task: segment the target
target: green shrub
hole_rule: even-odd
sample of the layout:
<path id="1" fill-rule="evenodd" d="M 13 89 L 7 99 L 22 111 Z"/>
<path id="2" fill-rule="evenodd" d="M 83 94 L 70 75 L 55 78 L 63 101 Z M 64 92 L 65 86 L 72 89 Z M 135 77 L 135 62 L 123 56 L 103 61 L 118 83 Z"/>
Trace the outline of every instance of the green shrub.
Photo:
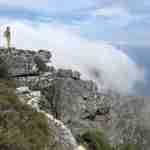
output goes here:
<path id="1" fill-rule="evenodd" d="M 8 78 L 9 76 L 8 70 L 8 66 L 4 60 L 0 57 L 0 78 Z"/>
<path id="2" fill-rule="evenodd" d="M 112 150 L 110 146 L 103 133 L 98 130 L 90 130 L 92 131 L 88 131 L 82 135 L 78 137 L 78 141 L 82 144 L 86 146 L 88 150 Z"/>
<path id="3" fill-rule="evenodd" d="M 128 144 L 123 144 L 118 147 L 119 150 L 137 150 L 137 146 L 134 144 L 130 143 Z"/>
<path id="4" fill-rule="evenodd" d="M 51 135 L 50 132 L 47 119 L 44 114 L 40 113 L 33 109 L 29 106 L 20 102 L 20 101 L 16 95 L 15 92 L 14 84 L 9 81 L 4 80 L 0 80 L 0 149 L 7 150 L 42 150 L 49 146 L 50 138 Z"/>
<path id="5" fill-rule="evenodd" d="M 47 147 L 48 147 L 49 139 L 49 130 L 46 119 L 44 119 L 45 116 L 36 112 L 37 113 L 33 113 L 32 111 L 29 113 L 25 114 L 17 112 L 13 112 L 4 114 L 3 113 L 0 115 L 0 119 L 2 120 L 0 124 L 0 146 L 3 145 L 7 146 L 11 145 L 21 150 L 42 150 Z M 35 116 L 32 115 L 34 114 Z"/>

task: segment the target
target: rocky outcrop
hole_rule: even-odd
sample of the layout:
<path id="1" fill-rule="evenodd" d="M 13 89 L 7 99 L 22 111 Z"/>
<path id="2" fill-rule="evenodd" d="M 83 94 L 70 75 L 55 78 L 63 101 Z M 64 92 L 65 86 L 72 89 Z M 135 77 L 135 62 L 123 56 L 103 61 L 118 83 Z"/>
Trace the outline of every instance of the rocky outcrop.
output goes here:
<path id="1" fill-rule="evenodd" d="M 54 132 L 54 139 L 52 140 L 50 140 L 50 144 L 49 150 L 55 149 L 56 150 L 75 150 L 86 150 L 83 147 L 77 144 L 76 140 L 71 132 L 69 128 L 67 128 L 62 121 L 58 120 L 51 115 L 50 113 L 46 113 L 46 112 L 40 109 L 39 104 L 41 99 L 42 99 L 40 91 L 32 91 L 27 87 L 19 87 L 21 88 L 17 88 L 17 94 L 19 97 L 22 103 L 26 103 L 34 109 L 38 111 L 40 113 L 42 113 L 47 117 L 50 130 Z"/>
<path id="2" fill-rule="evenodd" d="M 11 74 L 12 75 L 17 75 L 28 74 L 33 73 L 37 71 L 36 67 L 35 58 L 38 57 L 43 63 L 47 63 L 50 62 L 51 54 L 49 51 L 41 50 L 37 51 L 27 50 L 22 50 L 13 48 L 9 50 L 1 48 L 0 51 L 0 56 L 3 60 L 7 62 L 7 64 L 9 67 L 9 71 Z"/>
<path id="3" fill-rule="evenodd" d="M 40 101 L 40 107 L 47 112 L 53 114 L 56 118 L 60 120 L 70 128 L 74 135 L 80 134 L 87 129 L 99 127 L 106 126 L 109 121 L 109 117 L 110 101 L 112 99 L 99 94 L 97 87 L 95 83 L 91 81 L 86 81 L 82 80 L 78 71 L 69 70 L 65 69 L 56 69 L 50 65 L 51 53 L 48 51 L 41 50 L 37 51 L 23 50 L 13 49 L 9 52 L 5 49 L 0 49 L 0 57 L 4 58 L 8 60 L 9 70 L 13 76 L 18 75 L 22 75 L 16 77 L 17 86 L 28 86 L 32 90 L 36 90 L 41 91 L 43 97 Z M 47 66 L 48 70 L 46 71 L 39 69 L 43 64 Z M 38 74 L 33 74 L 36 72 Z"/>
<path id="4" fill-rule="evenodd" d="M 110 97 L 106 97 L 98 93 L 96 85 L 91 81 L 75 80 L 74 80 L 70 78 L 57 78 L 52 81 L 51 85 L 47 87 L 42 89 L 42 93 L 45 97 L 45 101 L 41 101 L 41 107 L 48 112 L 52 113 L 55 117 L 63 121 L 72 131 L 75 135 L 81 134 L 87 130 L 90 129 L 95 128 L 106 127 L 109 123 L 109 111 L 111 102 L 111 98 Z"/>
<path id="5" fill-rule="evenodd" d="M 135 150 L 149 149 L 150 140 L 149 115 L 149 97 L 137 97 L 113 95 L 108 95 L 100 93 L 96 85 L 93 81 L 87 81 L 82 79 L 79 72 L 68 69 L 57 69 L 51 65 L 51 59 L 52 55 L 49 51 L 41 50 L 37 51 L 12 49 L 9 50 L 1 48 L 0 51 L 0 61 L 2 60 L 6 62 L 9 73 L 9 79 L 15 79 L 15 86 L 18 90 L 16 92 L 22 104 L 27 104 L 34 109 L 31 111 L 41 113 L 47 117 L 52 134 L 50 145 L 48 150 L 81 150 L 85 148 L 77 144 L 75 137 L 79 137 L 88 130 L 97 129 L 105 130 L 112 145 L 120 145 L 124 143 L 133 143 L 140 148 Z M 3 117 L 3 113 L 10 114 L 7 110 L 11 111 L 11 114 L 14 110 L 9 109 L 5 105 L 1 105 L 6 101 L 2 101 L 0 105 L 1 117 Z M 26 118 L 26 114 L 23 114 L 23 119 Z M 0 95 L 3 91 L 1 87 Z M 0 101 L 3 100 L 3 96 Z M 1 76 L 4 77 L 5 74 Z"/>
<path id="6" fill-rule="evenodd" d="M 55 135 L 48 125 L 48 121 L 45 115 L 39 112 L 38 112 L 30 106 L 25 103 L 31 98 L 29 97 L 20 97 L 18 92 L 16 95 L 16 86 L 14 82 L 14 81 L 7 79 L 2 79 L 1 77 L 0 82 L 0 149 L 3 150 L 49 150 L 49 149 L 51 145 L 54 141 L 53 135 Z M 26 88 L 22 89 L 25 96 L 25 92 L 27 94 Z"/>
<path id="7" fill-rule="evenodd" d="M 69 69 L 68 70 L 62 69 L 58 69 L 57 74 L 56 72 L 56 77 L 63 78 L 71 78 L 76 80 L 80 80 L 80 73 L 77 71 L 73 71 Z"/>
<path id="8" fill-rule="evenodd" d="M 59 148 L 55 149 L 68 150 L 77 150 L 78 145 L 74 137 L 78 136 L 90 129 L 101 128 L 106 128 L 109 126 L 110 118 L 111 97 L 104 95 L 100 94 L 96 85 L 93 81 L 88 81 L 82 80 L 79 72 L 67 69 L 55 69 L 55 67 L 50 65 L 51 59 L 51 52 L 43 50 L 36 51 L 26 50 L 10 49 L 8 52 L 7 49 L 0 49 L 0 57 L 7 63 L 9 70 L 10 78 L 13 78 L 15 80 L 17 88 L 17 94 L 19 98 L 22 103 L 27 103 L 39 112 L 44 113 L 49 121 L 49 126 L 54 132 L 54 139 L 52 143 L 57 145 Z M 81 145 L 79 148 L 83 149 Z"/>

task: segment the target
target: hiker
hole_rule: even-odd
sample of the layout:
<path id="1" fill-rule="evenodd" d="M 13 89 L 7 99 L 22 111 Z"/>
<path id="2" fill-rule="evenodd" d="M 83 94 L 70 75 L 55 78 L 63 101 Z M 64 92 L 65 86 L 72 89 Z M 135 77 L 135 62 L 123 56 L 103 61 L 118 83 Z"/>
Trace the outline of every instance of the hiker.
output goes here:
<path id="1" fill-rule="evenodd" d="M 6 39 L 7 47 L 9 50 L 10 46 L 11 38 L 11 33 L 10 28 L 11 27 L 7 26 L 6 31 L 4 32 L 4 36 Z"/>

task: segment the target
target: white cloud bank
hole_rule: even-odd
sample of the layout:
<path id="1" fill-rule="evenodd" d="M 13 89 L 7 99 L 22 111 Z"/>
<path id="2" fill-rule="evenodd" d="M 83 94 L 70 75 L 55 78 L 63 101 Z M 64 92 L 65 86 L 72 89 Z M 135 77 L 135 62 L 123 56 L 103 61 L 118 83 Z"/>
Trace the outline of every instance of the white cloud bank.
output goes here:
<path id="1" fill-rule="evenodd" d="M 39 1 L 31 0 L 12 0 L 14 1 L 6 0 L 0 0 L 0 5 L 8 6 L 13 7 L 18 7 L 27 8 L 36 9 L 40 9 L 45 7 L 48 8 L 46 7 L 49 3 L 49 0 L 37 0 Z"/>
<path id="2" fill-rule="evenodd" d="M 72 68 L 78 70 L 83 74 L 83 78 L 94 79 L 98 81 L 92 73 L 88 71 L 94 69 L 100 73 L 101 78 L 104 82 L 106 86 L 114 90 L 115 91 L 120 92 L 124 94 L 131 92 L 133 92 L 133 88 L 136 81 L 144 81 L 144 71 L 137 66 L 126 54 L 112 46 L 103 42 L 95 42 L 89 41 L 70 31 L 70 29 L 62 25 L 54 24 L 41 24 L 34 26 L 34 25 L 17 21 L 2 21 L 0 24 L 2 27 L 1 29 L 3 32 L 4 28 L 3 22 L 11 25 L 13 32 L 13 45 L 18 48 L 37 49 L 48 49 L 52 51 L 54 56 L 52 62 L 58 67 Z M 0 43 L 4 44 L 2 38 Z"/>
<path id="3" fill-rule="evenodd" d="M 96 9 L 93 13 L 94 16 L 103 16 L 107 17 L 122 16 L 129 16 L 129 14 L 127 10 L 123 7 L 119 6 L 120 7 L 113 6 L 109 6 L 111 7 L 107 7 Z"/>

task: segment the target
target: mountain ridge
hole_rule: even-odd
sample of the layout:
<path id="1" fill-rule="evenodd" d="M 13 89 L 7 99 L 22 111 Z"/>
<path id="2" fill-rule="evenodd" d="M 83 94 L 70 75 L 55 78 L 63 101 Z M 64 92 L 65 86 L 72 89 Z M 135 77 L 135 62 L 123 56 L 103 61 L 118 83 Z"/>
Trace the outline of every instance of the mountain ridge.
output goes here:
<path id="1" fill-rule="evenodd" d="M 0 51 L 0 70 L 6 68 L 5 75 L 1 76 L 2 80 L 9 80 L 14 82 L 15 84 L 14 90 L 21 103 L 29 103 L 33 110 L 38 114 L 38 110 L 41 111 L 50 116 L 50 124 L 52 135 L 52 139 L 47 143 L 51 145 L 46 149 L 52 150 L 51 146 L 54 146 L 54 150 L 68 150 L 68 145 L 71 149 L 71 138 L 65 137 L 63 130 L 68 130 L 69 136 L 71 135 L 76 141 L 75 148 L 85 147 L 86 150 L 101 150 L 101 146 L 100 141 L 102 140 L 105 145 L 102 150 L 111 150 L 111 146 L 106 146 L 106 142 L 111 143 L 112 147 L 122 146 L 122 144 L 136 146 L 135 150 L 140 150 L 143 146 L 147 150 L 148 146 L 150 140 L 148 136 L 150 132 L 148 115 L 149 113 L 149 101 L 150 97 L 128 96 L 123 96 L 112 93 L 101 93 L 98 89 L 97 85 L 93 81 L 81 79 L 81 74 L 77 71 L 69 69 L 57 69 L 51 65 L 51 61 L 52 55 L 50 51 L 46 50 L 33 51 L 31 50 L 10 49 L 10 50 L 1 48 Z M 99 132 L 99 130 L 105 133 L 105 136 Z M 22 89 L 18 94 L 17 89 Z M 140 143 L 133 140 L 141 140 Z M 88 137 L 88 141 L 84 136 Z M 42 146 L 41 149 L 45 149 Z M 32 147 L 31 150 L 35 150 Z M 9 150 L 7 146 L 7 150 Z"/>

